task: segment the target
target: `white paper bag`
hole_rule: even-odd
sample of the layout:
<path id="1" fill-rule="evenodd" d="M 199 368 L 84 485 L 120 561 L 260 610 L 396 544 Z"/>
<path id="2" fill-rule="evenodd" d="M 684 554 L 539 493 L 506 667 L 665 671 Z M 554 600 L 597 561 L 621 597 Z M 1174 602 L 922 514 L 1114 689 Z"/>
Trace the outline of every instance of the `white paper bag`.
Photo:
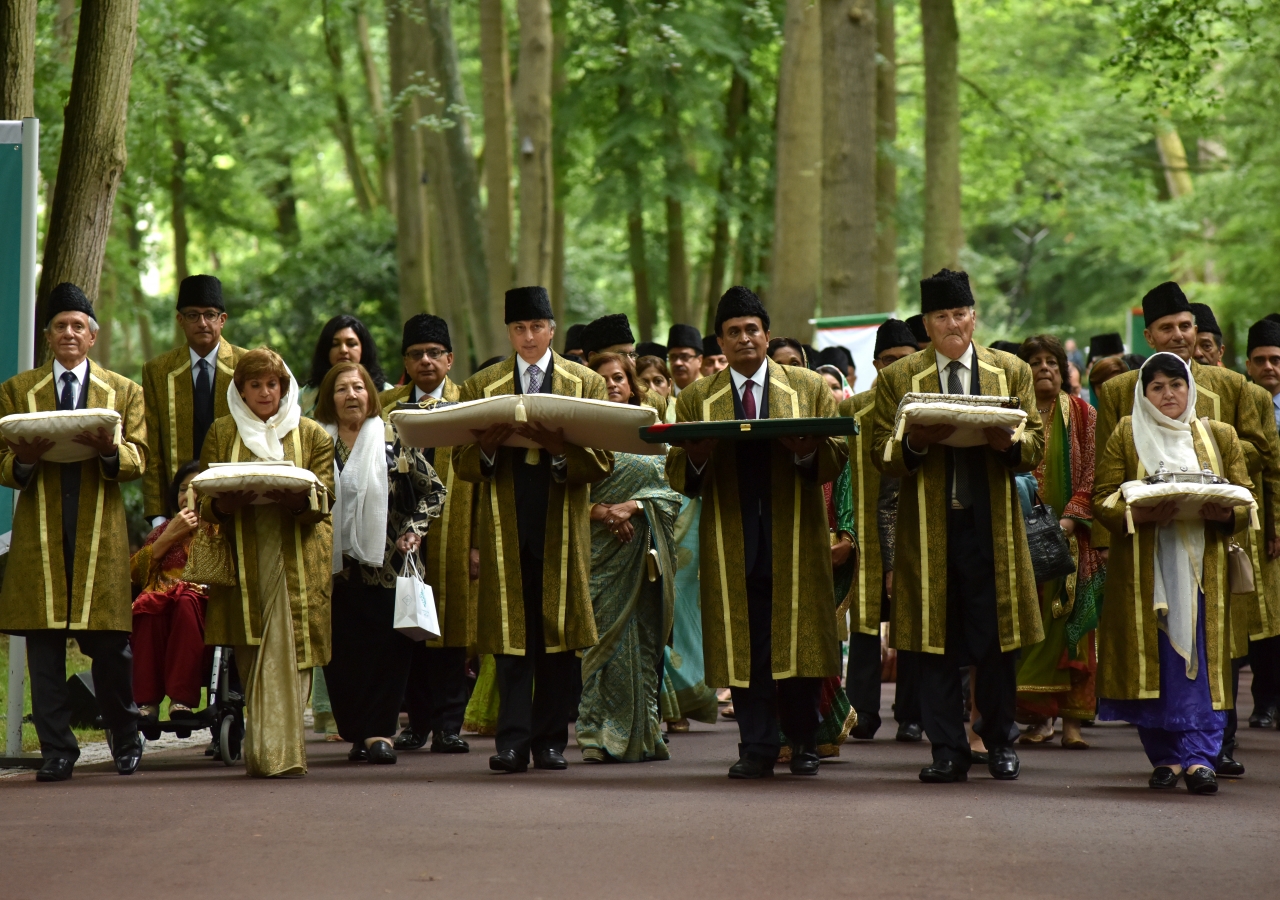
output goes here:
<path id="1" fill-rule="evenodd" d="M 441 634 L 432 589 L 424 581 L 416 564 L 414 554 L 406 554 L 405 561 L 401 574 L 397 577 L 396 596 L 393 625 L 394 629 L 416 641 L 440 639 Z"/>

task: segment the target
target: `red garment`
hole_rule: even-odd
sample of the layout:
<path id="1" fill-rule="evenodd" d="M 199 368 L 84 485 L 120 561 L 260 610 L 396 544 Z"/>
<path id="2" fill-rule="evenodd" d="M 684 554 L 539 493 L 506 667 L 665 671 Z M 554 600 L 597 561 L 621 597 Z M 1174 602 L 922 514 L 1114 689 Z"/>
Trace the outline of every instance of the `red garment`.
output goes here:
<path id="1" fill-rule="evenodd" d="M 173 545 L 160 561 L 154 559 L 151 548 L 167 526 L 167 522 L 154 529 L 130 562 L 133 581 L 144 588 L 133 603 L 133 630 L 131 641 L 134 659 L 134 695 L 139 704 L 158 705 L 166 695 L 173 701 L 196 708 L 208 669 L 203 633 L 206 596 L 198 587 L 180 579 L 190 549 L 190 540 Z"/>

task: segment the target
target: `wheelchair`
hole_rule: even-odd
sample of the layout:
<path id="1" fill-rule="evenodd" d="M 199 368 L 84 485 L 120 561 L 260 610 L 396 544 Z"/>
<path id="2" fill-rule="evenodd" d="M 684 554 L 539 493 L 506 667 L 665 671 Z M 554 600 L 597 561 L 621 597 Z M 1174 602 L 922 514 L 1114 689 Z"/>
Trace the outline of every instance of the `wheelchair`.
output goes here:
<path id="1" fill-rule="evenodd" d="M 228 646 L 215 646 L 208 692 L 209 701 L 203 709 L 178 719 L 143 719 L 138 728 L 148 741 L 158 740 L 163 733 L 172 733 L 182 739 L 190 737 L 194 730 L 209 729 L 213 741 L 205 755 L 220 760 L 228 767 L 240 761 L 244 731 L 244 696 L 235 666 L 233 649 Z"/>

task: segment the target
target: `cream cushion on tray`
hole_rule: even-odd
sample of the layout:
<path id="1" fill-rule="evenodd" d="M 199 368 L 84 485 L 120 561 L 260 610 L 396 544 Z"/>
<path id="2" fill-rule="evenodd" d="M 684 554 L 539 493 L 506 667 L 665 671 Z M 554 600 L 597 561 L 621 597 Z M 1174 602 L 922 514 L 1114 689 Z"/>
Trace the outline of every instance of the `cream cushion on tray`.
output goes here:
<path id="1" fill-rule="evenodd" d="M 75 437 L 87 431 L 93 432 L 102 427 L 116 434 L 116 443 L 121 443 L 121 415 L 114 410 L 98 408 L 80 410 L 39 412 L 9 415 L 0 420 L 0 436 L 7 441 L 30 440 L 42 438 L 54 441 L 54 447 L 42 457 L 43 461 L 54 463 L 67 463 L 83 461 L 98 456 L 97 450 L 74 442 Z"/>
<path id="2" fill-rule="evenodd" d="M 1014 430 L 1013 442 L 1020 441 L 1028 417 L 1025 410 L 1005 406 L 1009 398 L 967 395 L 963 401 L 952 395 L 938 394 L 910 393 L 904 396 L 898 407 L 894 435 L 894 441 L 901 441 L 910 425 L 954 425 L 957 431 L 940 443 L 955 447 L 968 447 L 984 445 L 989 442 L 982 429 L 989 427 L 1006 427 Z M 886 443 L 885 460 L 891 457 L 891 443 Z"/>
<path id="3" fill-rule="evenodd" d="M 1236 485 L 1227 484 L 1164 483 L 1152 484 L 1138 480 L 1122 483 L 1120 490 L 1126 503 L 1131 507 L 1153 507 L 1166 500 L 1174 500 L 1178 506 L 1178 512 L 1175 518 L 1181 520 L 1199 519 L 1200 508 L 1207 502 L 1233 508 L 1246 507 L 1255 508 L 1255 501 L 1251 492 L 1247 489 Z"/>
<path id="4" fill-rule="evenodd" d="M 563 428 L 566 441 L 575 445 L 616 452 L 650 455 L 666 454 L 665 445 L 645 443 L 639 436 L 639 429 L 658 423 L 657 412 L 649 407 L 549 394 L 497 396 L 432 408 L 396 410 L 388 416 L 404 443 L 418 448 L 460 446 L 476 443 L 472 429 L 481 430 L 495 424 L 540 423 L 553 430 Z M 514 434 L 505 444 L 512 447 L 536 448 L 540 445 Z"/>
<path id="5" fill-rule="evenodd" d="M 289 464 L 254 463 L 240 463 L 214 464 L 192 480 L 191 487 L 200 494 L 217 497 L 225 493 L 240 491 L 252 491 L 259 495 L 255 502 L 256 506 L 273 502 L 264 495 L 267 491 L 280 490 L 296 493 L 308 493 L 322 488 L 322 483 L 311 470 Z"/>

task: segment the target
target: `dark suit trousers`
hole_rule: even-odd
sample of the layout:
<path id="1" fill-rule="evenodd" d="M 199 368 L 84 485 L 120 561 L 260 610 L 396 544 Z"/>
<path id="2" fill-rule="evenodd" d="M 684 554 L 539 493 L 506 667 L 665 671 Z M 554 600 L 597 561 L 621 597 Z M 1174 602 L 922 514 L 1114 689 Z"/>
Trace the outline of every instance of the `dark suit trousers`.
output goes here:
<path id="1" fill-rule="evenodd" d="M 563 752 L 568 743 L 568 729 L 566 713 L 573 684 L 573 668 L 580 663 L 573 652 L 546 653 L 542 610 L 543 562 L 523 548 L 521 554 L 526 652 L 524 656 L 495 654 L 496 676 L 500 702 L 496 746 L 497 751 L 513 750 L 518 757 L 527 760 L 531 750 L 535 753 L 550 749 Z"/>
<path id="2" fill-rule="evenodd" d="M 964 698 L 961 685 L 961 666 L 976 665 L 975 701 L 982 720 L 980 734 L 988 750 L 1010 746 L 1015 724 L 1017 651 L 1002 653 L 998 636 L 994 564 L 990 563 L 990 550 L 983 546 L 969 510 L 949 511 L 947 601 L 948 619 L 946 653 L 918 653 L 920 669 L 920 700 L 922 724 L 931 742 L 935 761 L 953 760 L 968 766 L 970 754 L 964 722 Z"/>
<path id="3" fill-rule="evenodd" d="M 846 680 L 846 694 L 858 714 L 859 724 L 874 723 L 872 733 L 880 727 L 881 674 L 882 670 L 880 636 L 857 632 L 850 635 Z M 918 654 L 899 650 L 897 654 L 897 676 L 893 706 L 894 718 L 897 723 L 920 723 L 919 672 Z"/>
<path id="4" fill-rule="evenodd" d="M 1255 711 L 1260 712 L 1273 707 L 1280 707 L 1280 636 L 1249 642 L 1249 662 L 1252 672 L 1252 683 L 1251 690 Z"/>
<path id="5" fill-rule="evenodd" d="M 749 575 L 746 580 L 751 652 L 750 687 L 731 687 L 731 693 L 741 741 L 739 751 L 741 755 L 749 754 L 769 760 L 776 760 L 781 746 L 779 726 L 801 747 L 812 749 L 821 719 L 819 708 L 822 678 L 792 678 L 774 681 L 771 662 L 772 577 Z"/>
<path id="6" fill-rule="evenodd" d="M 466 647 L 429 647 L 424 643 L 418 643 L 413 650 L 412 661 L 403 705 L 409 716 L 410 727 L 418 734 L 434 733 L 438 737 L 448 734 L 458 734 L 461 730 L 468 698 L 468 688 L 466 672 Z"/>
<path id="7" fill-rule="evenodd" d="M 395 589 L 363 584 L 357 571 L 346 579 L 334 578 L 332 597 L 332 657 L 324 671 L 335 721 L 344 740 L 362 745 L 366 739 L 374 737 L 394 737 L 397 730 L 400 702 L 405 690 L 414 642 L 393 628 Z"/>
<path id="8" fill-rule="evenodd" d="M 26 632 L 29 676 L 31 681 L 32 716 L 44 758 L 78 759 L 80 752 L 70 725 L 70 710 L 66 668 L 66 640 L 74 636 L 83 653 L 91 658 L 95 696 L 106 728 L 110 729 L 117 740 L 130 737 L 137 732 L 138 711 L 132 692 L 132 654 L 127 631 L 72 631 L 64 628 Z"/>

